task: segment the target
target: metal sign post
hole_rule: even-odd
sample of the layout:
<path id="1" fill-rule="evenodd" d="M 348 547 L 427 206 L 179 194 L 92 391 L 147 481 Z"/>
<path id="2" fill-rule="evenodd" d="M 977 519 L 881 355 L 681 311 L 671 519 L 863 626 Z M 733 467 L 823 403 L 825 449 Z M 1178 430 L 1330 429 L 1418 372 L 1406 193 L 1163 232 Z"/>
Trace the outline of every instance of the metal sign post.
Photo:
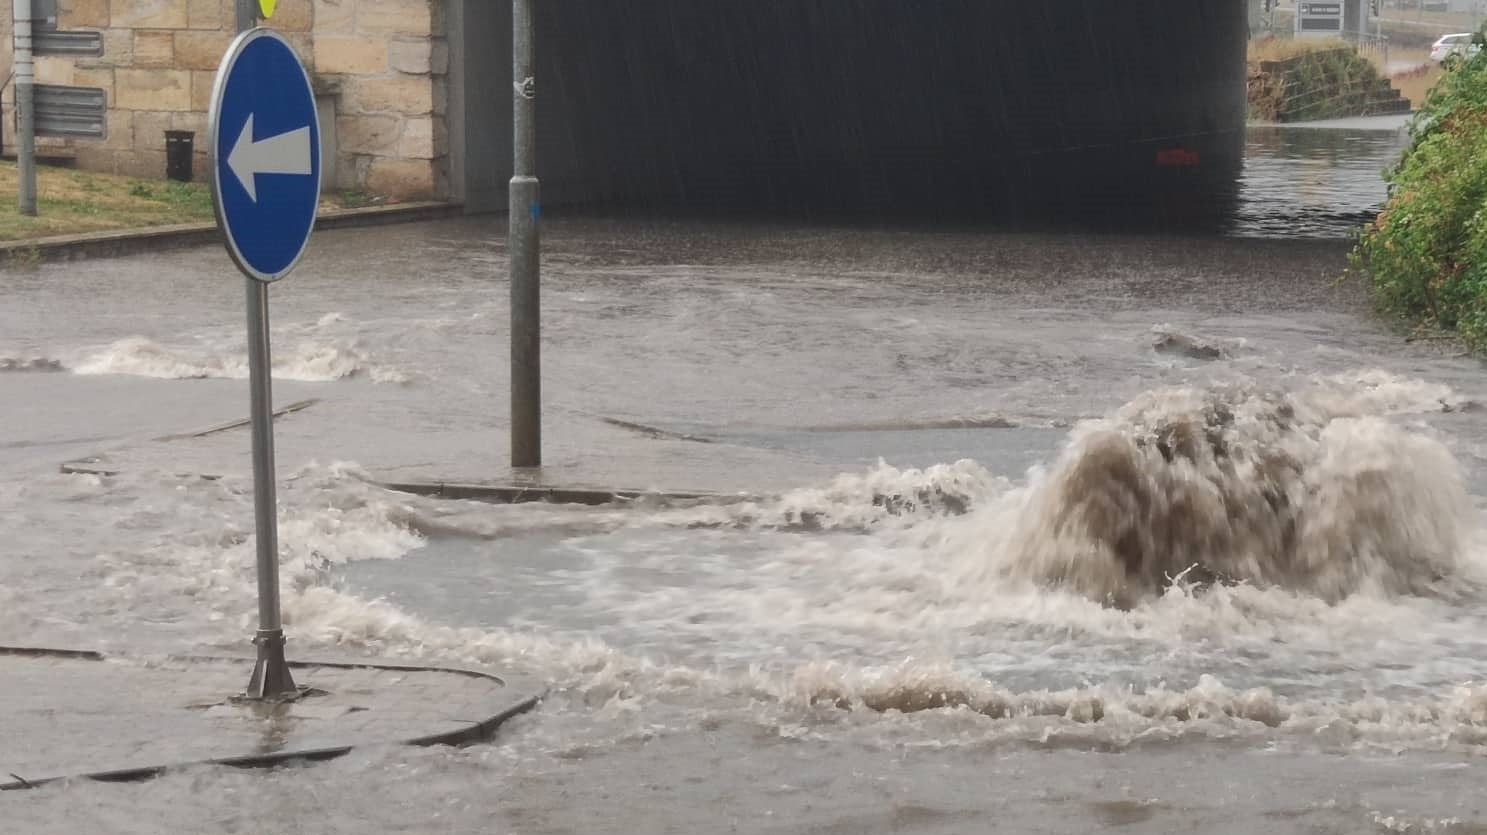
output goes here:
<path id="1" fill-rule="evenodd" d="M 536 467 L 541 465 L 540 324 L 540 189 L 535 170 L 536 153 L 534 28 L 530 0 L 513 0 L 513 104 L 514 146 L 513 175 L 509 187 L 509 217 L 508 250 L 510 265 L 511 457 L 512 467 Z"/>
<path id="2" fill-rule="evenodd" d="M 246 696 L 255 699 L 291 698 L 299 694 L 286 662 L 280 606 L 268 304 L 268 285 L 288 274 L 304 252 L 314 225 L 320 190 L 320 127 L 309 77 L 288 41 L 274 31 L 255 27 L 237 36 L 221 62 L 212 98 L 208 125 L 214 207 L 229 255 L 246 277 L 247 318 L 260 625 L 253 640 L 259 651 Z"/>
<path id="3" fill-rule="evenodd" d="M 33 12 L 31 0 L 14 0 L 13 11 L 15 101 L 17 131 L 18 212 L 25 216 L 37 216 L 37 204 L 34 108 Z"/>
<path id="4" fill-rule="evenodd" d="M 256 25 L 259 11 L 256 0 L 235 0 L 234 6 L 235 10 L 236 31 L 240 34 Z"/>

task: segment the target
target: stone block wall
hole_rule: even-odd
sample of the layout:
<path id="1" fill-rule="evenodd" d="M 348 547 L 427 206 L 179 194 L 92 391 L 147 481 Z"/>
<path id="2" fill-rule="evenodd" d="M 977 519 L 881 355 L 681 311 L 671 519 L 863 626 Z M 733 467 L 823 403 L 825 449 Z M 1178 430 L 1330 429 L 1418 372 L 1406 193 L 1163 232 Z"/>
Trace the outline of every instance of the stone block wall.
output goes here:
<path id="1" fill-rule="evenodd" d="M 283 33 L 296 48 L 311 73 L 323 116 L 335 118 L 322 129 L 337 140 L 334 159 L 326 159 L 328 186 L 408 199 L 447 195 L 448 143 L 443 118 L 449 50 L 443 32 L 442 0 L 281 0 L 274 18 L 265 24 Z M 39 153 L 74 157 L 79 168 L 144 177 L 165 176 L 166 130 L 195 131 L 195 177 L 206 178 L 207 113 L 218 64 L 234 35 L 234 0 L 59 0 L 59 28 L 103 31 L 104 55 L 99 58 L 37 58 L 37 82 L 104 88 L 109 105 L 106 140 L 38 140 Z M 11 65 L 11 27 L 8 15 L 0 15 L 0 67 Z M 13 153 L 13 87 L 7 84 L 4 97 L 5 147 Z"/>
<path id="2" fill-rule="evenodd" d="M 334 177 L 336 187 L 407 198 L 448 195 L 448 142 L 444 121 L 449 57 L 442 0 L 314 0 L 313 48 L 317 93 L 333 102 L 337 144 Z"/>

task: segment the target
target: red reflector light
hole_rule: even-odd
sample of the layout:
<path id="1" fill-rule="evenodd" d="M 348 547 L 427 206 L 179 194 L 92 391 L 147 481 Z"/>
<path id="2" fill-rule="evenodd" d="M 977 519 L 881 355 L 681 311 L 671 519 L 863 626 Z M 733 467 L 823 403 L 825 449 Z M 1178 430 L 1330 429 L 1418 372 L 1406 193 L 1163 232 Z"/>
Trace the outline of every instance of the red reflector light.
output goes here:
<path id="1" fill-rule="evenodd" d="M 1201 160 L 1200 153 L 1182 148 L 1173 148 L 1158 151 L 1156 155 L 1156 165 L 1164 167 L 1190 167 L 1199 165 Z"/>

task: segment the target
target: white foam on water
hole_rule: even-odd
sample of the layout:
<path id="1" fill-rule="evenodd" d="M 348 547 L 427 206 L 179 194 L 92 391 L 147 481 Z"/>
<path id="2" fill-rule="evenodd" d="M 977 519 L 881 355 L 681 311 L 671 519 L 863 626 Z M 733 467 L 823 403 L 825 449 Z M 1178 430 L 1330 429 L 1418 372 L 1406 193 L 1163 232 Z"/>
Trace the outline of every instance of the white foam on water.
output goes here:
<path id="1" fill-rule="evenodd" d="M 1460 394 L 1447 385 L 1406 377 L 1380 369 L 1361 369 L 1329 375 L 1314 375 L 1310 380 L 1317 388 L 1300 392 L 1306 399 L 1319 402 L 1323 408 L 1339 415 L 1353 414 L 1408 415 L 1461 410 L 1477 405 L 1472 399 Z"/>
<path id="2" fill-rule="evenodd" d="M 1467 825 L 1462 819 L 1455 817 L 1412 816 L 1401 814 L 1387 814 L 1374 809 L 1369 815 L 1371 822 L 1382 831 L 1393 833 L 1426 833 L 1439 832 L 1444 833 L 1477 831 L 1478 827 L 1474 824 Z"/>
<path id="3" fill-rule="evenodd" d="M 700 523 L 704 521 L 761 528 L 859 529 L 891 524 L 909 524 L 922 518 L 949 513 L 961 513 L 973 505 L 983 504 L 1009 489 L 1011 482 L 997 477 L 975 462 L 968 459 L 919 469 L 894 467 L 884 463 L 864 473 L 844 473 L 823 486 L 800 488 L 772 498 L 747 501 L 668 515 L 668 522 Z"/>
<path id="4" fill-rule="evenodd" d="M 1155 354 L 1172 355 L 1193 360 L 1209 361 L 1230 359 L 1249 344 L 1244 338 L 1218 339 L 1177 327 L 1169 323 L 1162 323 L 1150 327 L 1150 343 Z"/>
<path id="5" fill-rule="evenodd" d="M 308 466 L 283 480 L 280 536 L 285 620 L 297 642 L 456 664 L 484 664 L 537 676 L 574 704 L 617 710 L 680 702 L 705 711 L 744 712 L 771 726 L 827 735 L 865 722 L 887 734 L 932 731 L 925 744 L 1134 745 L 1191 735 L 1276 740 L 1333 747 L 1487 749 L 1487 621 L 1478 611 L 1486 547 L 1448 452 L 1437 440 L 1381 417 L 1438 410 L 1451 393 L 1369 376 L 1347 397 L 1346 384 L 1326 381 L 1279 393 L 1240 389 L 1155 391 L 1105 419 L 1076 428 L 1061 459 L 1020 486 L 967 460 L 913 471 L 884 465 L 769 500 L 651 509 L 443 502 L 384 491 L 351 465 Z M 1173 490 L 1212 478 L 1212 489 L 1261 504 L 1245 512 L 1289 512 L 1262 498 L 1267 486 L 1294 504 L 1292 553 L 1250 548 L 1252 563 L 1231 559 L 1217 578 L 1143 575 L 1123 603 L 1046 568 L 1047 555 L 1025 544 L 1040 532 L 1058 543 L 1058 506 L 1050 493 L 1111 438 L 1137 447 L 1130 460 L 1150 478 L 1181 469 Z M 238 640 L 253 611 L 254 542 L 243 526 L 252 491 L 231 481 L 171 497 L 168 543 L 104 555 L 106 583 L 137 606 L 156 599 L 183 613 L 203 607 L 225 621 L 211 634 Z M 479 559 L 511 558 L 530 548 L 555 547 L 572 560 L 559 570 L 507 565 L 498 582 L 559 587 L 564 605 L 519 610 L 508 626 L 482 627 L 478 612 L 425 612 L 384 599 L 364 599 L 339 587 L 336 567 L 367 560 L 406 560 L 408 590 L 422 582 L 417 556 L 434 536 L 468 543 Z M 1187 452 L 1167 458 L 1134 440 L 1192 429 Z M 1158 563 L 1185 567 L 1194 542 L 1206 542 L 1188 524 L 1172 540 L 1187 549 Z M 1214 426 L 1228 458 L 1203 459 Z M 1092 547 L 1078 553 L 1111 571 L 1112 556 Z M 480 553 L 481 544 L 510 539 L 516 547 Z M 1307 569 L 1266 571 L 1284 558 Z M 1277 477 L 1261 465 L 1284 453 Z M 141 527 L 161 521 L 134 507 Z M 465 583 L 492 582 L 488 572 L 471 575 Z M 1085 529 L 1086 544 L 1109 540 Z"/>
<path id="6" fill-rule="evenodd" d="M 166 379 L 195 379 L 212 378 L 245 379 L 249 376 L 247 355 L 238 351 L 198 352 L 169 346 L 141 337 L 131 337 L 116 342 L 69 365 L 74 373 L 86 375 L 120 374 Z M 409 379 L 403 371 L 375 363 L 354 340 L 338 343 L 302 341 L 273 350 L 273 375 L 280 379 L 308 382 L 328 382 L 364 375 L 377 383 L 404 383 Z"/>
<path id="7" fill-rule="evenodd" d="M 58 372 L 67 370 L 62 360 L 50 357 L 34 355 L 0 355 L 0 373 L 13 372 L 17 373 L 32 372 Z"/>
<path id="8" fill-rule="evenodd" d="M 723 714 L 744 710 L 769 727 L 800 726 L 803 736 L 836 736 L 839 722 L 872 722 L 929 711 L 942 716 L 929 738 L 912 731 L 916 744 L 948 745 L 1023 744 L 1044 747 L 1121 747 L 1190 737 L 1284 740 L 1338 750 L 1487 750 L 1487 685 L 1465 685 L 1423 693 L 1408 699 L 1285 698 L 1264 687 L 1235 688 L 1206 673 L 1188 688 L 1159 685 L 1139 690 L 1113 683 L 1058 689 L 1011 688 L 955 663 L 906 661 L 892 666 L 861 666 L 848 662 L 803 663 L 784 670 L 720 668 L 664 663 L 611 647 L 597 638 L 434 626 L 383 601 L 360 601 L 328 589 L 314 587 L 285 600 L 290 624 L 300 638 L 449 663 L 483 664 L 539 675 L 555 686 L 555 697 L 592 708 L 638 709 L 679 698 Z M 954 736 L 942 732 L 946 722 L 960 726 Z M 878 730 L 890 735 L 901 732 L 891 725 Z"/>

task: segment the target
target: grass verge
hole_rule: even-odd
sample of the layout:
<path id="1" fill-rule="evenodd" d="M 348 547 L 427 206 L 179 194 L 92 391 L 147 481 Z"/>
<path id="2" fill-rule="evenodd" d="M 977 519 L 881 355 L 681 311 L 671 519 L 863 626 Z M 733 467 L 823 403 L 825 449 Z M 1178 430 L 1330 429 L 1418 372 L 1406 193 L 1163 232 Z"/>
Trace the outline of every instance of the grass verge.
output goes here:
<path id="1" fill-rule="evenodd" d="M 0 242 L 139 227 L 210 221 L 214 215 L 210 195 L 205 184 L 149 180 L 39 165 L 37 173 L 37 217 L 21 216 L 14 196 L 18 194 L 18 176 L 15 162 L 0 163 L 0 193 L 13 197 L 0 207 Z"/>
<path id="2" fill-rule="evenodd" d="M 37 217 L 22 216 L 18 210 L 18 171 L 14 162 L 0 162 L 0 193 L 11 198 L 0 206 L 0 242 L 168 225 L 213 222 L 214 214 L 210 191 L 206 183 L 146 179 L 48 166 L 37 166 Z M 321 200 L 320 211 L 380 205 L 395 202 L 360 192 L 327 192 Z"/>

